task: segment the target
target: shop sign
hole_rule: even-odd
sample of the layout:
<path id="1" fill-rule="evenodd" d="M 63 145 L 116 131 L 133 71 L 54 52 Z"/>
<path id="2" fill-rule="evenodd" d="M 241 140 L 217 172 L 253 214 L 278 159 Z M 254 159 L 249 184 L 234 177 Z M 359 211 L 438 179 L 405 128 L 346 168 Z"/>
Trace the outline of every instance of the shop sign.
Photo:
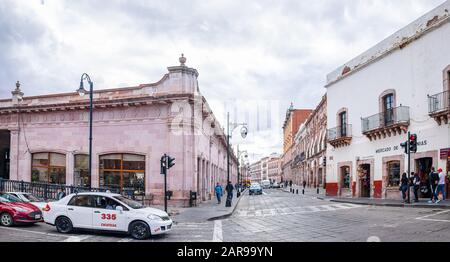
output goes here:
<path id="1" fill-rule="evenodd" d="M 403 150 L 399 144 L 398 146 L 394 146 L 383 148 L 377 149 L 375 153 L 378 154 L 382 153 L 393 152 L 401 150 Z M 420 141 L 417 143 L 418 147 L 421 146 L 426 146 L 427 144 L 427 140 L 422 140 L 424 141 Z M 441 158 L 442 156 L 442 149 L 441 151 Z M 450 150 L 450 149 L 446 149 L 449 150 Z"/>

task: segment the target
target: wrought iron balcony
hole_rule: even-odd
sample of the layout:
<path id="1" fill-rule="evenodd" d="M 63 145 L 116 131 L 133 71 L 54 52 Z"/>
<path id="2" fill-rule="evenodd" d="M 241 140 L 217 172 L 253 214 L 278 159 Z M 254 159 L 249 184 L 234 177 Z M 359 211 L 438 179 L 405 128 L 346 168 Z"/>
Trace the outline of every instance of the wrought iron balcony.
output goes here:
<path id="1" fill-rule="evenodd" d="M 337 147 L 346 146 L 350 145 L 352 138 L 352 125 L 346 125 L 344 126 L 340 126 L 330 129 L 327 130 L 327 140 L 333 147 Z"/>
<path id="2" fill-rule="evenodd" d="M 394 136 L 402 134 L 407 132 L 410 122 L 410 112 L 409 107 L 401 106 L 396 108 L 390 109 L 385 111 L 366 118 L 362 118 L 362 133 L 368 137 L 371 141 L 383 138 Z"/>
<path id="3" fill-rule="evenodd" d="M 446 91 L 435 95 L 429 96 L 428 95 L 429 115 L 432 117 L 436 120 L 439 125 L 443 123 L 448 124 L 450 117 L 450 91 Z"/>

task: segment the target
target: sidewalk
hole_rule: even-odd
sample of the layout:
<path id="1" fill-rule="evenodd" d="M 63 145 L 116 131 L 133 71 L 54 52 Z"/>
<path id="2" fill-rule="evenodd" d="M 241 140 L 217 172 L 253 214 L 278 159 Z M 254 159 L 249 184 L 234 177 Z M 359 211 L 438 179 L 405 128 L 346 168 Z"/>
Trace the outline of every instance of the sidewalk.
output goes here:
<path id="1" fill-rule="evenodd" d="M 428 203 L 428 199 L 422 199 L 417 203 L 406 204 L 401 201 L 402 200 L 384 199 L 358 198 L 347 198 L 325 197 L 319 197 L 319 199 L 325 200 L 333 202 L 346 203 L 365 205 L 380 206 L 396 207 L 419 208 L 427 208 L 446 209 L 450 209 L 450 200 L 441 201 L 439 204 Z"/>
<path id="2" fill-rule="evenodd" d="M 247 193 L 247 189 L 241 193 L 239 200 L 236 196 L 238 192 L 234 191 L 233 194 L 232 207 L 225 207 L 226 197 L 226 193 L 222 198 L 222 202 L 219 206 L 215 197 L 211 200 L 205 201 L 201 203 L 198 203 L 196 207 L 186 208 L 169 208 L 169 212 L 175 222 L 192 223 L 209 221 L 226 218 L 232 215 L 238 204 L 240 200 Z"/>

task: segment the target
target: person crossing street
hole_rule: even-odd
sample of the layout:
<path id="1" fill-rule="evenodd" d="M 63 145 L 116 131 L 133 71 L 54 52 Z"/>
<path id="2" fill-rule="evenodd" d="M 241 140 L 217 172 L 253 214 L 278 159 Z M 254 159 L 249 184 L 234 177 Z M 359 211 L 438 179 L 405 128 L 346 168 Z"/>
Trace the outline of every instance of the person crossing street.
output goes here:
<path id="1" fill-rule="evenodd" d="M 221 198 L 223 194 L 223 190 L 221 185 L 219 184 L 221 183 L 217 183 L 216 187 L 215 188 L 215 192 L 218 202 L 218 204 L 221 204 Z"/>

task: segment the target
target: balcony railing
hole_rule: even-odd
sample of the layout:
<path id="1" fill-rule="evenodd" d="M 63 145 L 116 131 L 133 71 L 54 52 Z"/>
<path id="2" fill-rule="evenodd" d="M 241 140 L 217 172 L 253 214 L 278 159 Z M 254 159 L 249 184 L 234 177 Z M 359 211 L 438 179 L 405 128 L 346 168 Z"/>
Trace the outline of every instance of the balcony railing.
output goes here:
<path id="1" fill-rule="evenodd" d="M 349 145 L 352 139 L 352 125 L 343 125 L 345 126 L 340 126 L 330 129 L 327 130 L 327 139 L 330 144 L 334 147 L 338 147 L 345 146 Z"/>
<path id="2" fill-rule="evenodd" d="M 435 95 L 429 96 L 428 95 L 429 114 L 431 115 L 445 111 L 450 110 L 450 91 L 446 91 Z"/>
<path id="3" fill-rule="evenodd" d="M 352 125 L 346 125 L 344 126 L 340 126 L 330 129 L 327 130 L 327 137 L 328 141 L 333 141 L 342 138 L 351 137 L 352 135 Z"/>
<path id="4" fill-rule="evenodd" d="M 377 130 L 390 127 L 399 126 L 408 126 L 410 121 L 410 112 L 409 107 L 403 106 L 387 110 L 385 112 L 379 113 L 369 117 L 362 119 L 362 133 L 365 134 Z"/>

